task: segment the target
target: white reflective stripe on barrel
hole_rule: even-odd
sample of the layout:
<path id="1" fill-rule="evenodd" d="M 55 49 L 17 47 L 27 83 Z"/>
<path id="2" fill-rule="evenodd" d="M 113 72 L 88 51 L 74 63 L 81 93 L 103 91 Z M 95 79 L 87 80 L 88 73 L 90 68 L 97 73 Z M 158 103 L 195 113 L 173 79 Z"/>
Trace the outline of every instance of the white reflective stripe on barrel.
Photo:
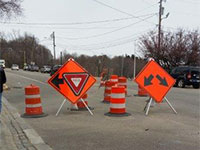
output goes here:
<path id="1" fill-rule="evenodd" d="M 125 108 L 125 103 L 117 103 L 119 104 L 115 103 L 110 103 L 110 108 Z"/>
<path id="2" fill-rule="evenodd" d="M 111 94 L 107 93 L 105 93 L 104 96 L 111 96 Z"/>
<path id="3" fill-rule="evenodd" d="M 26 107 L 29 108 L 41 107 L 42 106 L 41 102 L 40 104 L 26 104 Z"/>
<path id="4" fill-rule="evenodd" d="M 34 98 L 40 98 L 40 94 L 36 95 L 25 95 L 25 98 L 29 99 Z"/>
<path id="5" fill-rule="evenodd" d="M 111 96 L 111 98 L 125 98 L 125 93 L 118 93 L 120 94 L 116 93 L 112 93 Z"/>
<path id="6" fill-rule="evenodd" d="M 127 85 L 127 83 L 118 83 L 118 85 Z"/>
<path id="7" fill-rule="evenodd" d="M 109 79 L 113 82 L 118 82 L 118 79 Z"/>
<path id="8" fill-rule="evenodd" d="M 107 90 L 111 90 L 111 87 L 106 87 Z"/>

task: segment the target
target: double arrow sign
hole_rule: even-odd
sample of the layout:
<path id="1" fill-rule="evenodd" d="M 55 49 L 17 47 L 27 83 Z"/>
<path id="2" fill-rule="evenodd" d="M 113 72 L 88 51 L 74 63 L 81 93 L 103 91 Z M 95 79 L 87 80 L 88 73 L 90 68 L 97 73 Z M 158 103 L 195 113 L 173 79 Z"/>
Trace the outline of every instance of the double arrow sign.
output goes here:
<path id="1" fill-rule="evenodd" d="M 147 86 L 152 85 L 151 81 L 152 81 L 154 77 L 151 73 L 149 76 L 150 77 L 144 77 L 144 86 Z M 160 81 L 160 85 L 162 85 L 168 87 L 168 84 L 165 77 L 163 79 L 160 75 L 156 75 L 156 78 Z"/>
<path id="2" fill-rule="evenodd" d="M 172 86 L 174 85 L 175 81 L 161 66 L 154 61 L 149 61 L 142 70 L 137 76 L 135 79 L 136 82 L 147 91 L 150 96 L 157 102 L 162 102 L 162 101 L 164 97 Z"/>

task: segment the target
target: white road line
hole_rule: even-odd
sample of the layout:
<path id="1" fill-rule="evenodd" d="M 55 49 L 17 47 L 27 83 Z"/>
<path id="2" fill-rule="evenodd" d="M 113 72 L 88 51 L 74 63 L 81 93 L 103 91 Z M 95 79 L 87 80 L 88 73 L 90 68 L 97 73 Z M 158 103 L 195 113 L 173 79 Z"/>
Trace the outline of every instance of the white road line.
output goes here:
<path id="1" fill-rule="evenodd" d="M 49 85 L 47 83 L 34 79 L 26 77 L 21 75 L 15 74 L 15 75 L 23 78 L 26 79 L 40 83 L 44 85 Z"/>

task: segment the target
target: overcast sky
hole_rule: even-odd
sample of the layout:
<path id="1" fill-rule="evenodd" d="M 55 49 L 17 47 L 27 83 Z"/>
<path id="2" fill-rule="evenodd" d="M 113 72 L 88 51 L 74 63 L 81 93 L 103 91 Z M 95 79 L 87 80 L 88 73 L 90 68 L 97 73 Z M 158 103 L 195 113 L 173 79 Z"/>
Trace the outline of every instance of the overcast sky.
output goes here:
<path id="1" fill-rule="evenodd" d="M 24 11 L 23 17 L 13 19 L 6 23 L 0 23 L 0 31 L 4 31 L 6 33 L 10 33 L 13 31 L 22 33 L 26 32 L 34 35 L 39 39 L 40 43 L 48 47 L 53 53 L 52 41 L 49 37 L 53 31 L 55 31 L 56 43 L 56 53 L 58 58 L 61 51 L 65 50 L 69 53 L 73 53 L 91 55 L 100 55 L 105 54 L 111 56 L 136 53 L 135 54 L 140 55 L 140 53 L 135 46 L 138 38 L 145 33 L 151 30 L 157 31 L 159 5 L 158 0 L 24 0 L 22 4 Z M 170 14 L 168 18 L 162 20 L 163 29 L 165 30 L 176 31 L 178 27 L 190 30 L 199 29 L 200 27 L 200 0 L 167 0 L 163 3 L 164 9 L 163 19 L 168 11 Z"/>

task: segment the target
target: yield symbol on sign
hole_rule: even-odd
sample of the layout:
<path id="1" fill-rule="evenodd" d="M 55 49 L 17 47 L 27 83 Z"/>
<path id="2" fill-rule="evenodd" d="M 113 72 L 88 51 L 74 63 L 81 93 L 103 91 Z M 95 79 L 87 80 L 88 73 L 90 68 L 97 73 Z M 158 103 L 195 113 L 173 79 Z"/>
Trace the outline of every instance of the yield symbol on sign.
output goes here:
<path id="1" fill-rule="evenodd" d="M 151 73 L 151 75 L 148 76 L 150 77 L 144 77 L 144 86 L 147 86 L 152 85 L 151 81 L 152 81 L 154 77 Z M 165 77 L 163 78 L 159 76 L 161 75 L 156 75 L 156 78 L 160 81 L 160 85 L 167 86 L 168 86 L 168 84 Z"/>
<path id="2" fill-rule="evenodd" d="M 65 73 L 64 72 L 63 77 L 68 85 L 71 89 L 74 94 L 74 95 L 79 96 L 83 89 L 88 79 L 89 75 L 90 74 L 82 72 L 80 73 Z"/>

